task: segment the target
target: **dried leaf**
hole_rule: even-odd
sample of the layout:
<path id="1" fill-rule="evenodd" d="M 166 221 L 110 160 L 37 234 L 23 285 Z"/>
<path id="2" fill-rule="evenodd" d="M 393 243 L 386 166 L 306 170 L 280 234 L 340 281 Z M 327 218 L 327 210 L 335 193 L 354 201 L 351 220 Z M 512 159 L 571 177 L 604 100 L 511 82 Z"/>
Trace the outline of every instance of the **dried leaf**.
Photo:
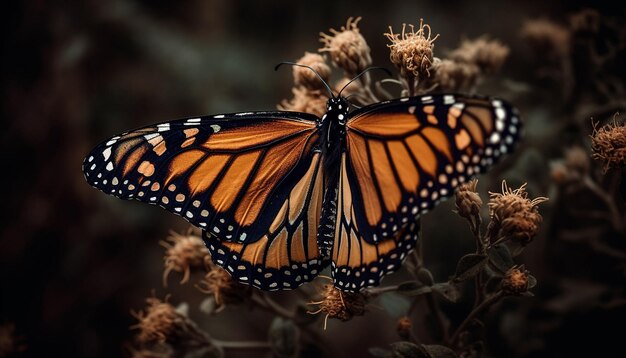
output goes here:
<path id="1" fill-rule="evenodd" d="M 496 245 L 489 250 L 488 254 L 490 267 L 497 273 L 501 275 L 500 276 L 507 272 L 515 263 L 512 258 L 512 256 L 507 246 L 499 244 L 501 245 Z"/>
<path id="2" fill-rule="evenodd" d="M 480 254 L 467 254 L 460 259 L 457 265 L 457 267 L 454 280 L 458 282 L 471 278 L 478 274 L 487 262 L 487 256 Z"/>
<path id="3" fill-rule="evenodd" d="M 457 287 L 453 283 L 447 282 L 449 283 L 439 283 L 432 286 L 433 291 L 437 293 L 449 301 L 455 303 L 457 302 L 460 296 L 460 293 Z"/>

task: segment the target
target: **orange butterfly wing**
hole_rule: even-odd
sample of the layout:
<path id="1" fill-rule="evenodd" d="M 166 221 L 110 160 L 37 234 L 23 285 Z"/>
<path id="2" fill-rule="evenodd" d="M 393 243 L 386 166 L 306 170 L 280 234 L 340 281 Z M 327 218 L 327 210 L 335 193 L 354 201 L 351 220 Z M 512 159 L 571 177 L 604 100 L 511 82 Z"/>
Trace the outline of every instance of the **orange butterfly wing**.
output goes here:
<path id="1" fill-rule="evenodd" d="M 436 95 L 402 99 L 368 106 L 353 114 L 347 124 L 347 153 L 345 169 L 347 173 L 347 179 L 341 190 L 347 196 L 349 191 L 353 198 L 356 223 L 365 242 L 374 243 L 393 237 L 397 232 L 443 199 L 452 195 L 456 187 L 478 173 L 483 172 L 504 154 L 511 151 L 520 133 L 520 123 L 515 110 L 504 101 L 485 98 L 454 95 Z"/>
<path id="2" fill-rule="evenodd" d="M 112 138 L 96 147 L 85 160 L 83 168 L 88 183 L 106 193 L 125 199 L 135 199 L 160 206 L 184 218 L 193 224 L 210 232 L 221 240 L 252 242 L 259 240 L 269 232 L 286 201 L 291 203 L 289 218 L 297 215 L 291 211 L 303 203 L 288 199 L 300 195 L 294 191 L 302 190 L 302 179 L 309 171 L 313 162 L 319 155 L 315 148 L 319 135 L 314 116 L 284 112 L 255 112 L 257 113 L 222 115 L 178 120 L 147 127 Z"/>
<path id="3" fill-rule="evenodd" d="M 385 275 L 396 271 L 416 244 L 419 234 L 418 217 L 443 199 L 452 195 L 457 186 L 490 166 L 502 155 L 511 151 L 519 136 L 520 124 L 516 111 L 503 101 L 484 98 L 448 95 L 407 98 L 372 105 L 352 113 L 346 129 L 346 150 L 342 157 L 338 195 L 337 223 L 332 252 L 332 275 L 336 286 L 346 291 L 358 291 L 366 287 L 376 286 Z"/>

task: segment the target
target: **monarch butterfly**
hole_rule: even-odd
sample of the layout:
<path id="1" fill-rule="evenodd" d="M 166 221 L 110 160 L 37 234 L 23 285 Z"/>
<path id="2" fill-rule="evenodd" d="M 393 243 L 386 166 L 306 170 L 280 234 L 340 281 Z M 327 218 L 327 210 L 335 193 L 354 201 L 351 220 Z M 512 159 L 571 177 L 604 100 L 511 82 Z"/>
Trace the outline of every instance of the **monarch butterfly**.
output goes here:
<path id="1" fill-rule="evenodd" d="M 452 195 L 456 187 L 487 168 L 512 149 L 519 136 L 520 124 L 517 110 L 503 100 L 454 94 L 426 95 L 376 103 L 351 111 L 349 102 L 339 93 L 336 97 L 325 82 L 329 93 L 326 113 L 320 118 L 312 114 L 281 111 L 233 113 L 181 119 L 145 127 L 110 138 L 94 148 L 83 163 L 83 171 L 89 184 L 107 193 L 123 199 L 135 199 L 162 207 L 204 230 L 203 237 L 214 262 L 225 269 L 238 281 L 265 290 L 292 289 L 313 279 L 330 264 L 334 285 L 344 291 L 354 292 L 379 284 L 383 276 L 397 270 L 417 241 L 419 228 L 416 219 L 443 199 Z"/>

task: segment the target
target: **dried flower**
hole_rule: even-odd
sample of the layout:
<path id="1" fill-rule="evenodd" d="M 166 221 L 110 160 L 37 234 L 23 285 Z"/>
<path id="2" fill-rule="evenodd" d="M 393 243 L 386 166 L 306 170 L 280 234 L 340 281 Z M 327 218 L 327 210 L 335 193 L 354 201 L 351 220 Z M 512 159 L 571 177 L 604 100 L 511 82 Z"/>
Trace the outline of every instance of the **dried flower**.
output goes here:
<path id="1" fill-rule="evenodd" d="M 610 168 L 624 166 L 626 163 L 626 125 L 622 124 L 617 124 L 614 119 L 613 123 L 608 124 L 599 128 L 599 130 L 594 124 L 594 130 L 591 137 L 592 142 L 591 145 L 593 153 L 592 157 L 603 162 L 605 172 Z"/>
<path id="2" fill-rule="evenodd" d="M 478 180 L 474 179 L 470 181 L 461 185 L 460 186 L 456 194 L 456 206 L 458 214 L 462 217 L 467 218 L 476 217 L 474 216 L 479 215 L 480 209 L 483 203 L 479 195 L 476 191 Z"/>
<path id="3" fill-rule="evenodd" d="M 520 267 L 515 266 L 509 269 L 505 274 L 501 282 L 501 288 L 504 294 L 511 295 L 519 295 L 523 293 L 528 291 L 529 287 L 529 272 L 525 270 L 523 265 L 519 266 Z"/>
<path id="4" fill-rule="evenodd" d="M 444 92 L 465 91 L 469 91 L 476 85 L 480 71 L 478 66 L 472 63 L 466 63 L 458 62 L 451 60 L 445 59 L 440 61 L 436 61 L 432 69 L 434 73 L 432 80 L 437 84 L 439 89 Z"/>
<path id="5" fill-rule="evenodd" d="M 521 31 L 521 35 L 535 50 L 535 51 L 543 56 L 551 56 L 553 61 L 558 57 L 562 57 L 568 55 L 570 51 L 571 41 L 570 33 L 568 29 L 551 21 L 543 19 L 529 20 L 524 23 Z"/>
<path id="6" fill-rule="evenodd" d="M 403 340 L 407 340 L 407 341 L 411 339 L 412 326 L 412 322 L 408 316 L 404 316 L 400 318 L 399 318 L 396 325 L 396 329 L 398 334 Z"/>
<path id="7" fill-rule="evenodd" d="M 335 65 L 343 69 L 348 77 L 352 78 L 367 68 L 371 66 L 372 62 L 369 45 L 361 34 L 357 25 L 361 17 L 354 18 L 350 17 L 347 21 L 346 26 L 342 26 L 339 31 L 330 28 L 331 35 L 320 32 L 320 40 L 325 46 L 318 51 L 329 53 L 332 61 Z"/>
<path id="8" fill-rule="evenodd" d="M 539 230 L 539 226 L 542 221 L 542 217 L 538 211 L 538 205 L 548 200 L 546 197 L 539 197 L 532 200 L 528 198 L 528 194 L 525 189 L 526 183 L 517 189 L 510 189 L 504 180 L 502 183 L 502 193 L 490 193 L 490 200 L 489 205 L 491 220 L 491 229 L 497 231 L 502 235 L 513 240 L 518 241 L 523 245 L 529 244 Z"/>
<path id="9" fill-rule="evenodd" d="M 293 70 L 294 82 L 296 86 L 302 86 L 312 90 L 325 90 L 325 86 L 316 74 L 312 71 L 310 69 L 297 66 L 293 66 Z M 297 63 L 308 66 L 316 70 L 324 80 L 326 82 L 328 82 L 331 73 L 331 69 L 326 63 L 323 57 L 316 53 L 305 52 L 305 55 L 298 60 Z"/>
<path id="10" fill-rule="evenodd" d="M 414 26 L 410 24 L 410 31 L 406 32 L 406 24 L 403 25 L 401 34 L 394 34 L 391 25 L 389 28 L 390 32 L 383 34 L 392 42 L 388 46 L 390 49 L 390 61 L 400 70 L 402 77 L 416 79 L 420 81 L 426 78 L 430 77 L 430 70 L 433 63 L 433 55 L 434 41 L 440 36 L 438 35 L 431 39 L 431 29 L 429 25 L 423 23 L 423 19 L 420 19 L 420 26 L 416 32 Z"/>
<path id="11" fill-rule="evenodd" d="M 180 282 L 181 284 L 186 283 L 189 279 L 191 268 L 196 268 L 203 267 L 205 257 L 209 256 L 209 252 L 201 238 L 193 234 L 183 235 L 173 232 L 171 234 L 166 241 L 161 241 L 160 244 L 167 249 L 164 259 L 165 263 L 165 268 L 163 276 L 163 285 L 167 286 L 167 277 L 171 271 L 183 272 L 183 277 Z"/>
<path id="12" fill-rule="evenodd" d="M 338 289 L 331 284 L 325 284 L 321 292 L 322 300 L 317 302 L 313 302 L 309 304 L 319 305 L 319 309 L 311 314 L 316 314 L 321 312 L 326 314 L 325 318 L 324 329 L 326 329 L 327 318 L 336 318 L 342 321 L 348 321 L 354 316 L 359 316 L 364 314 L 365 310 L 366 299 L 364 295 L 360 293 L 356 293 L 344 292 Z"/>
<path id="13" fill-rule="evenodd" d="M 145 311 L 131 312 L 134 317 L 140 322 L 130 327 L 132 329 L 139 329 L 138 340 L 143 343 L 149 343 L 153 342 L 164 343 L 177 334 L 176 331 L 185 331 L 186 317 L 177 311 L 171 304 L 162 301 L 154 297 L 146 298 L 147 305 Z"/>
<path id="14" fill-rule="evenodd" d="M 497 40 L 491 39 L 487 36 L 482 36 L 473 40 L 464 40 L 459 47 L 450 54 L 450 58 L 458 62 L 477 65 L 482 73 L 488 74 L 492 74 L 498 71 L 508 56 L 510 51 L 508 47 Z"/>
<path id="15" fill-rule="evenodd" d="M 227 304 L 231 304 L 240 303 L 250 296 L 251 292 L 250 287 L 241 284 L 233 280 L 229 273 L 220 267 L 212 263 L 210 258 L 207 257 L 206 261 L 207 273 L 203 279 L 197 286 L 200 291 L 204 293 L 213 295 L 217 305 L 222 307 Z"/>
<path id="16" fill-rule="evenodd" d="M 326 106 L 328 99 L 328 97 L 325 91 L 316 90 L 312 90 L 302 87 L 294 87 L 292 91 L 295 97 L 291 100 L 284 100 L 277 106 L 280 110 L 301 112 L 314 114 L 321 118 L 326 112 Z"/>

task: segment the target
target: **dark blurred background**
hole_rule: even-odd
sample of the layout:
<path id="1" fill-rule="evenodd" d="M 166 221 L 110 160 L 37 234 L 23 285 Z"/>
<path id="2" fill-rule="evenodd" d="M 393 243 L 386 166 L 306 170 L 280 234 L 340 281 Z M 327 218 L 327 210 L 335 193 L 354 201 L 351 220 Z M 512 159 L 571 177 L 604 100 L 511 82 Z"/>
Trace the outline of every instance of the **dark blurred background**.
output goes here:
<path id="1" fill-rule="evenodd" d="M 559 83 L 548 86 L 537 78 L 537 63 L 542 61 L 522 40 L 519 33 L 525 20 L 543 18 L 566 24 L 568 15 L 591 6 L 623 27 L 625 7 L 575 1 L 532 2 L 474 1 L 360 1 L 351 3 L 327 0 L 312 2 L 272 1 L 177 1 L 114 0 L 110 1 L 27 1 L 3 3 L 1 72 L 2 108 L 1 152 L 2 192 L 0 224 L 0 325 L 12 325 L 16 356 L 121 356 L 133 335 L 131 309 L 140 309 L 153 290 L 159 298 L 170 292 L 172 302 L 187 301 L 194 308 L 200 300 L 194 287 L 162 287 L 163 249 L 157 244 L 172 230 L 186 230 L 186 222 L 159 209 L 106 196 L 87 185 L 80 170 L 83 157 L 92 146 L 114 134 L 156 122 L 193 115 L 275 108 L 276 104 L 291 95 L 291 71 L 272 71 L 277 62 L 295 59 L 320 47 L 318 32 L 341 27 L 349 16 L 363 16 L 360 27 L 371 48 L 374 64 L 391 68 L 383 32 L 424 18 L 440 36 L 435 45 L 435 56 L 443 56 L 463 39 L 488 34 L 508 45 L 512 51 L 500 74 L 485 83 L 479 92 L 506 97 L 518 105 L 528 122 L 527 138 L 532 145 L 520 159 L 497 171 L 497 177 L 481 181 L 481 190 L 497 191 L 502 177 L 518 185 L 528 180 L 531 196 L 550 196 L 553 200 L 542 209 L 546 221 L 541 235 L 521 259 L 539 280 L 534 299 L 505 301 L 486 322 L 490 356 L 574 356 L 599 353 L 624 357 L 624 332 L 621 328 L 626 319 L 624 236 L 607 230 L 593 235 L 609 241 L 609 255 L 590 250 L 584 241 L 559 240 L 560 226 L 571 227 L 573 218 L 562 214 L 563 207 L 597 202 L 583 195 L 563 204 L 558 198 L 559 190 L 550 179 L 550 160 L 563 157 L 563 149 L 572 144 L 587 146 L 591 114 L 572 110 L 572 103 L 560 98 Z M 424 219 L 427 264 L 441 281 L 454 272 L 455 262 L 474 245 L 463 221 L 450 213 L 453 206 L 448 202 Z M 336 354 L 343 356 L 365 356 L 369 346 L 383 346 L 397 340 L 394 317 L 375 307 L 363 317 L 343 324 L 334 321 L 325 332 Z M 231 308 L 221 315 L 203 318 L 197 323 L 218 339 L 265 339 L 270 315 Z M 624 103 L 623 93 L 617 93 L 617 103 L 601 111 L 599 120 L 605 120 Z M 568 116 L 583 124 L 550 126 L 549 121 L 561 123 Z M 574 69 L 573 76 L 593 77 L 583 65 Z M 624 59 L 611 69 L 623 81 Z M 453 313 L 468 307 L 444 307 Z M 247 356 L 244 351 L 231 356 Z"/>

